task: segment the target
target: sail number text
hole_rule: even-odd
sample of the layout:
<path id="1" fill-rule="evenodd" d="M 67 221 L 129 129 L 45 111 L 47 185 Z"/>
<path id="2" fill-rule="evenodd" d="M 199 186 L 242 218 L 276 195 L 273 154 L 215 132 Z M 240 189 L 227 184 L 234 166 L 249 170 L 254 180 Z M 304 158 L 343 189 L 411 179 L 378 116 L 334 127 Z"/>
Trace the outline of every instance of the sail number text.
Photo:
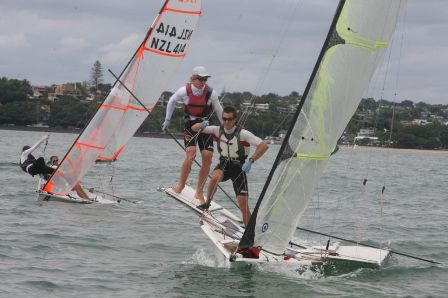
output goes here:
<path id="1" fill-rule="evenodd" d="M 194 30 L 186 29 L 179 30 L 174 26 L 161 22 L 155 30 L 157 34 L 151 39 L 150 47 L 159 51 L 175 54 L 182 54 L 185 50 L 187 45 L 186 41 L 190 39 Z M 166 39 L 162 37 L 166 35 Z"/>

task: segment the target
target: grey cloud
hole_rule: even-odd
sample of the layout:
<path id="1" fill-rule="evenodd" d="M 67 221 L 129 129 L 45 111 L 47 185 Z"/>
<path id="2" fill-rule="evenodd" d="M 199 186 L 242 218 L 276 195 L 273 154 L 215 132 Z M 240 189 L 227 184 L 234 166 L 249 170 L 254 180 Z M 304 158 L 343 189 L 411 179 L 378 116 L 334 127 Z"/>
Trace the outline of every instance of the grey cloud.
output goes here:
<path id="1" fill-rule="evenodd" d="M 210 0 L 203 3 L 203 15 L 195 32 L 189 52 L 177 75 L 173 78 L 168 89 L 173 91 L 187 80 L 193 66 L 203 64 L 214 74 L 210 82 L 217 90 L 252 91 L 261 93 L 272 92 L 285 95 L 293 91 L 302 92 L 318 55 L 334 13 L 338 1 L 328 0 L 259 0 L 236 0 L 214 1 Z M 0 76 L 25 78 L 36 84 L 46 84 L 87 80 L 91 65 L 96 60 L 102 61 L 105 67 L 120 72 L 142 39 L 160 9 L 162 1 L 128 0 L 65 1 L 47 0 L 16 0 L 0 2 L 0 10 L 3 14 L 0 20 Z M 425 1 L 409 0 L 405 17 L 407 24 L 403 33 L 403 42 L 401 61 L 399 100 L 404 99 L 437 103 L 447 102 L 444 97 L 448 90 L 444 81 L 447 61 L 448 43 L 445 34 L 447 21 L 444 14 L 448 9 L 448 2 L 441 0 L 431 0 Z M 259 75 L 266 72 L 269 65 L 269 72 L 264 76 Z M 263 79 L 264 85 L 257 87 Z M 282 38 L 285 28 L 287 34 Z"/>

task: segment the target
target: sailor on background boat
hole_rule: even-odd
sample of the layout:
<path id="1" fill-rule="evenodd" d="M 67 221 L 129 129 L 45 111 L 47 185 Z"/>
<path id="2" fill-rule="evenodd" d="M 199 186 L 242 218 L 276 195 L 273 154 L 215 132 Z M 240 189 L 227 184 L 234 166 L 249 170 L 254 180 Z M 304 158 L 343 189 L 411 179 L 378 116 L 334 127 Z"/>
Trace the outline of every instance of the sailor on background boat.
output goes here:
<path id="1" fill-rule="evenodd" d="M 218 150 L 220 154 L 220 161 L 213 171 L 211 180 L 209 181 L 207 197 L 207 202 L 197 207 L 201 209 L 208 209 L 219 182 L 231 179 L 233 184 L 234 189 L 243 218 L 243 222 L 247 225 L 251 215 L 248 204 L 249 194 L 246 174 L 250 171 L 252 164 L 262 156 L 268 149 L 268 145 L 261 139 L 245 129 L 238 130 L 236 125 L 237 119 L 237 113 L 235 108 L 231 106 L 226 106 L 223 111 L 222 119 L 225 123 L 221 126 L 208 126 L 208 121 L 204 121 L 193 125 L 192 129 L 196 132 L 200 130 L 205 134 L 213 134 L 218 140 Z M 247 159 L 248 155 L 248 149 L 250 145 L 257 147 L 253 155 Z"/>
<path id="2" fill-rule="evenodd" d="M 44 137 L 37 142 L 31 147 L 27 145 L 22 148 L 22 151 L 19 164 L 23 171 L 33 176 L 41 174 L 46 178 L 54 172 L 53 168 L 46 165 L 43 157 L 35 158 L 32 154 L 43 142 L 48 140 L 49 135 L 45 135 Z"/>
<path id="3" fill-rule="evenodd" d="M 196 155 L 196 144 L 198 144 L 202 159 L 202 165 L 199 174 L 195 197 L 202 204 L 206 203 L 203 194 L 203 190 L 211 165 L 213 153 L 213 138 L 209 135 L 200 133 L 196 134 L 192 129 L 193 124 L 199 124 L 206 119 L 209 119 L 214 110 L 222 125 L 221 115 L 223 110 L 218 98 L 217 94 L 210 86 L 206 84 L 207 79 L 211 77 L 203 66 L 196 66 L 193 70 L 190 81 L 187 85 L 180 88 L 170 97 L 167 107 L 165 120 L 162 126 L 164 132 L 169 126 L 172 115 L 177 101 L 182 101 L 184 106 L 185 119 L 184 136 L 184 142 L 186 151 L 186 155 L 182 164 L 179 182 L 173 189 L 176 193 L 181 193 L 184 188 Z"/>
<path id="4" fill-rule="evenodd" d="M 82 198 L 86 200 L 93 200 L 93 199 L 89 197 L 85 191 L 81 186 L 79 182 L 73 187 L 73 189 L 77 194 L 80 198 Z M 47 163 L 47 165 L 53 168 L 54 169 L 56 169 L 59 164 L 59 160 L 58 156 L 54 155 L 53 156 L 52 155 Z"/>

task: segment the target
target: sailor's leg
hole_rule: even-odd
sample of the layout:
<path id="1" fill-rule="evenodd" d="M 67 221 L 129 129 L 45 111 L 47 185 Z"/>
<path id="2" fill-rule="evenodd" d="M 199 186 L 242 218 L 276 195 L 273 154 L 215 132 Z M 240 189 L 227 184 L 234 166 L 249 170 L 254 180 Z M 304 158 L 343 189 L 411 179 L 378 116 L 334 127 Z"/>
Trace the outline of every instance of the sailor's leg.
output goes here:
<path id="1" fill-rule="evenodd" d="M 28 173 L 34 176 L 34 175 L 43 174 L 44 174 L 45 177 L 48 174 L 52 174 L 54 170 L 53 168 L 46 166 L 45 161 L 43 157 L 39 157 L 39 158 L 35 160 L 28 170 Z"/>
<path id="2" fill-rule="evenodd" d="M 92 200 L 86 193 L 79 183 L 77 183 L 73 188 L 78 195 L 80 197 L 87 200 Z"/>
<path id="3" fill-rule="evenodd" d="M 198 176 L 198 182 L 195 195 L 195 198 L 202 202 L 204 201 L 203 191 L 210 169 L 212 161 L 214 145 L 213 144 L 213 137 L 209 134 L 204 134 L 202 133 L 197 136 L 197 142 L 199 149 L 201 153 L 201 160 L 202 158 L 201 167 Z"/>
<path id="4" fill-rule="evenodd" d="M 210 168 L 212 161 L 213 152 L 205 149 L 201 151 L 202 161 L 200 170 L 198 176 L 198 182 L 195 195 L 196 199 L 198 199 L 201 203 L 205 202 L 203 194 L 203 189 L 205 185 L 210 169 Z"/>
<path id="5" fill-rule="evenodd" d="M 243 217 L 243 221 L 246 226 L 249 222 L 251 214 L 248 204 L 249 197 L 248 190 L 248 186 L 246 173 L 242 170 L 240 165 L 232 172 L 232 178 L 234 190 L 237 197 L 238 203 Z"/>
<path id="6" fill-rule="evenodd" d="M 184 187 L 188 177 L 191 170 L 192 164 L 196 154 L 196 148 L 195 146 L 191 146 L 186 148 L 186 155 L 181 167 L 181 171 L 179 180 L 178 184 L 172 189 L 177 193 L 181 193 Z"/>
<path id="7" fill-rule="evenodd" d="M 223 172 L 221 169 L 217 168 L 212 172 L 211 178 L 208 185 L 207 202 L 209 205 L 217 189 L 217 186 L 220 181 L 222 181 L 223 177 Z"/>
<path id="8" fill-rule="evenodd" d="M 249 199 L 247 195 L 241 195 L 237 196 L 238 203 L 243 217 L 243 221 L 246 227 L 249 222 L 251 215 L 251 214 L 248 203 L 248 199 Z"/>

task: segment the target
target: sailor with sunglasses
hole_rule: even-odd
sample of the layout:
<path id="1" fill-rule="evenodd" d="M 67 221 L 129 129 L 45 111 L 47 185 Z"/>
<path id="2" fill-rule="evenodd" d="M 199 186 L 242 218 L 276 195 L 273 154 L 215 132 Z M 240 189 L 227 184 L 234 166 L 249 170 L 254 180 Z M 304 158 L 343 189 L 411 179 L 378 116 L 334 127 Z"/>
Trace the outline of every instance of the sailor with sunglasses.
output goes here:
<path id="1" fill-rule="evenodd" d="M 203 190 L 211 165 L 213 153 L 213 138 L 209 135 L 200 133 L 196 134 L 192 129 L 192 125 L 208 120 L 214 112 L 221 123 L 222 123 L 221 115 L 223 110 L 218 98 L 218 94 L 205 82 L 211 77 L 203 66 L 198 66 L 193 69 L 190 81 L 187 85 L 180 88 L 172 95 L 168 101 L 165 120 L 162 126 L 163 132 L 168 129 L 175 106 L 176 102 L 182 101 L 185 115 L 184 138 L 184 142 L 186 150 L 186 155 L 182 165 L 179 181 L 177 185 L 172 189 L 177 193 L 181 193 L 184 188 L 196 155 L 196 143 L 201 153 L 202 165 L 199 174 L 195 197 L 201 204 L 206 203 L 203 194 Z"/>
<path id="2" fill-rule="evenodd" d="M 230 179 L 232 180 L 233 186 L 243 218 L 243 222 L 247 225 L 249 221 L 251 214 L 248 204 L 249 195 L 248 192 L 248 186 L 246 174 L 250 171 L 252 164 L 262 156 L 268 149 L 268 145 L 252 133 L 244 129 L 239 130 L 236 125 L 237 121 L 237 113 L 235 108 L 231 106 L 226 106 L 223 110 L 222 118 L 225 123 L 221 126 L 208 126 L 208 121 L 204 121 L 193 126 L 193 131 L 202 131 L 202 133 L 213 135 L 217 139 L 218 149 L 220 156 L 219 163 L 212 172 L 208 187 L 207 202 L 197 207 L 203 210 L 207 210 L 217 188 L 218 183 Z M 255 151 L 250 158 L 248 158 L 250 145 L 255 146 Z"/>

